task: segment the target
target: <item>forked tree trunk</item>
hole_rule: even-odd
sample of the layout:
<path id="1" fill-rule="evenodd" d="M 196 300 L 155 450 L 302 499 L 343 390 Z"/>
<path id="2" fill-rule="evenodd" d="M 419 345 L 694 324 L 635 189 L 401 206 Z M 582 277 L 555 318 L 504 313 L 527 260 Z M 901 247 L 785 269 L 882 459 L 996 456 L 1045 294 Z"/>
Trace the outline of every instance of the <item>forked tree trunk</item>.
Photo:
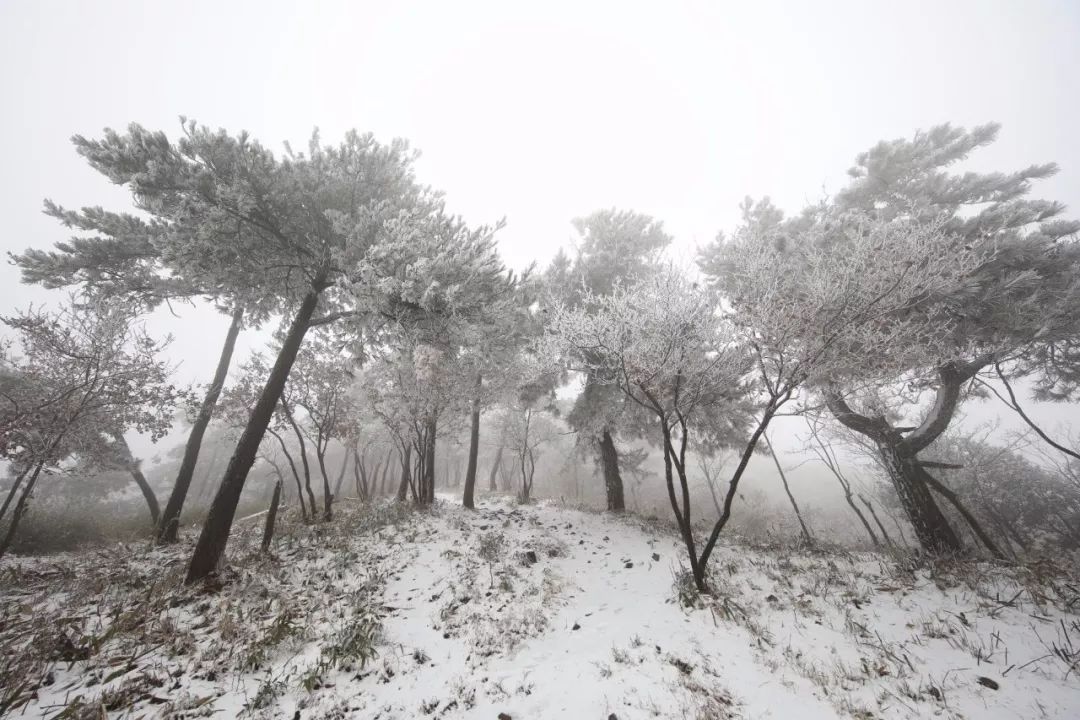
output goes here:
<path id="1" fill-rule="evenodd" d="M 471 418 L 469 454 L 464 483 L 463 500 L 463 507 L 470 509 L 475 509 L 474 497 L 476 480 L 480 423 L 480 414 L 479 397 L 473 398 Z M 481 387 L 482 379 L 478 373 L 476 384 L 476 392 L 478 396 Z"/>
<path id="2" fill-rule="evenodd" d="M 282 489 L 282 482 L 280 476 L 275 485 L 270 505 L 265 524 L 261 547 L 261 551 L 264 553 L 268 552 L 272 541 L 280 500 Z"/>
<path id="3" fill-rule="evenodd" d="M 241 328 L 244 311 L 239 308 L 232 314 L 232 319 L 212 382 L 205 396 L 188 438 L 184 453 L 174 486 L 158 524 L 157 543 L 176 543 L 180 518 L 196 467 L 202 441 L 209 424 L 227 376 L 237 337 Z"/>
<path id="4" fill-rule="evenodd" d="M 880 443 L 878 448 L 895 490 L 912 525 L 921 546 L 927 551 L 938 554 L 946 553 L 953 554 L 963 551 L 963 545 L 935 500 L 924 477 L 925 473 L 914 456 L 899 452 L 895 446 Z"/>
<path id="5" fill-rule="evenodd" d="M 191 583 L 206 577 L 216 569 L 224 554 L 235 513 L 248 474 L 256 458 L 259 446 L 269 424 L 318 303 L 320 292 L 316 285 L 309 290 L 299 308 L 285 337 L 279 354 L 226 469 L 225 474 L 213 501 L 199 537 L 187 573 L 186 582 Z"/>
<path id="6" fill-rule="evenodd" d="M 607 510 L 615 512 L 621 512 L 625 510 L 625 505 L 623 485 L 618 463 L 618 453 L 611 435 L 606 428 L 602 433 L 599 443 L 607 502 Z"/>

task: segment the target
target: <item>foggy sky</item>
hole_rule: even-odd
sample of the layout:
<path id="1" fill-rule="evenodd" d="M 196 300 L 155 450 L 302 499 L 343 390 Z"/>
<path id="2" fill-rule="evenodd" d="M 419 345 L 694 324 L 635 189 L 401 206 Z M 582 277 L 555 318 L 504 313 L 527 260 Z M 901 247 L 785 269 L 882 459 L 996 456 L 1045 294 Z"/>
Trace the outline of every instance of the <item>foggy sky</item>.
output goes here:
<path id="1" fill-rule="evenodd" d="M 1064 202 L 1080 213 L 1080 143 L 1076 130 L 1080 59 L 1080 4 L 1073 2 L 753 2 L 585 3 L 245 2 L 47 2 L 0 0 L 0 99 L 2 250 L 49 246 L 67 237 L 64 228 L 39 212 L 46 196 L 64 205 L 126 209 L 130 201 L 78 158 L 67 138 L 133 122 L 177 135 L 179 114 L 232 131 L 247 130 L 270 148 L 303 147 L 315 125 L 332 144 L 349 128 L 373 131 L 381 140 L 404 136 L 424 153 L 417 168 L 420 180 L 446 191 L 451 208 L 475 224 L 509 220 L 499 239 L 502 255 L 514 267 L 547 260 L 572 237 L 570 219 L 611 205 L 646 212 L 664 220 L 684 256 L 736 223 L 742 197 L 769 195 L 789 212 L 840 188 L 855 155 L 880 139 L 899 137 L 947 120 L 965 126 L 996 120 L 1004 124 L 999 143 L 976 154 L 972 169 L 1008 170 L 1056 160 L 1062 173 L 1036 186 L 1035 195 Z M 176 335 L 172 351 L 182 382 L 209 380 L 227 324 L 210 311 L 178 307 L 179 321 L 163 310 L 154 316 L 152 330 Z M 5 263 L 0 272 L 0 313 L 58 295 L 19 284 L 16 270 Z M 1051 424 L 1065 419 L 1074 408 L 1056 407 L 1036 413 Z M 239 343 L 238 362 L 260 338 L 248 333 Z"/>

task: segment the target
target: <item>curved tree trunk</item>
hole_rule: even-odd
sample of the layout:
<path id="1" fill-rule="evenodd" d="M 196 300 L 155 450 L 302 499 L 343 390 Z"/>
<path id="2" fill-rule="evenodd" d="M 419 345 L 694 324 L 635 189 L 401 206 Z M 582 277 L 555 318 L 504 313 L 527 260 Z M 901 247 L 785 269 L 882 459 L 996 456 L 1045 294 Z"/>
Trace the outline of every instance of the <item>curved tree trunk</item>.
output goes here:
<path id="1" fill-rule="evenodd" d="M 926 472 L 919 465 L 915 457 L 901 451 L 892 444 L 879 444 L 878 448 L 893 485 L 921 546 L 931 553 L 960 553 L 963 549 L 963 545 L 935 500 L 925 478 Z"/>
<path id="2" fill-rule="evenodd" d="M 467 467 L 464 484 L 463 499 L 463 507 L 470 509 L 475 509 L 474 497 L 476 480 L 480 423 L 480 415 L 479 398 L 474 396 L 471 415 L 470 442 Z M 476 391 L 478 396 L 483 378 L 478 374 L 476 382 Z"/>
<path id="3" fill-rule="evenodd" d="M 248 473 L 254 463 L 261 442 L 282 392 L 319 300 L 318 284 L 314 284 L 305 297 L 292 321 L 274 365 L 230 460 L 195 547 L 186 578 L 187 583 L 203 579 L 216 569 L 224 554 L 235 513 Z"/>
<path id="4" fill-rule="evenodd" d="M 155 493 L 141 470 L 140 463 L 133 455 L 127 442 L 122 434 L 114 434 L 113 438 L 119 450 L 124 469 L 130 474 L 141 492 L 148 506 L 153 528 L 159 528 L 160 507 Z"/>
<path id="5" fill-rule="evenodd" d="M 621 512 L 625 510 L 623 484 L 618 465 L 618 453 L 611 435 L 606 429 L 602 432 L 599 444 L 600 445 L 601 463 L 603 472 L 607 502 L 607 510 L 615 512 Z"/>
<path id="6" fill-rule="evenodd" d="M 232 314 L 232 319 L 212 382 L 205 396 L 188 438 L 184 453 L 174 486 L 158 524 L 157 543 L 176 543 L 180 516 L 193 478 L 203 437 L 210 422 L 219 397 L 225 382 L 238 335 L 241 328 L 244 311 L 240 307 Z"/>

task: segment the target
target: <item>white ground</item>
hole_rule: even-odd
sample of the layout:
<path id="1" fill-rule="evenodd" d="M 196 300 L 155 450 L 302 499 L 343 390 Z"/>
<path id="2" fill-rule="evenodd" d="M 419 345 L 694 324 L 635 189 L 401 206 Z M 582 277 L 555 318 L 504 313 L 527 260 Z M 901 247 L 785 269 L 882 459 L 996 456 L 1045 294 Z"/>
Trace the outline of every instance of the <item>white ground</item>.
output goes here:
<path id="1" fill-rule="evenodd" d="M 305 631 L 270 647 L 260 668 L 243 674 L 206 672 L 222 665 L 228 627 L 200 627 L 198 603 L 160 606 L 171 630 L 188 627 L 193 646 L 179 654 L 161 645 L 106 682 L 86 687 L 85 678 L 102 668 L 94 658 L 54 666 L 55 680 L 14 717 L 53 717 L 78 696 L 91 700 L 140 672 L 172 678 L 148 697 L 116 708 L 108 717 L 225 717 L 344 718 L 618 718 L 1057 718 L 1080 719 L 1080 668 L 1076 667 L 1080 621 L 1041 591 L 1018 583 L 1014 574 L 986 566 L 967 566 L 963 576 L 937 569 L 904 570 L 896 562 L 869 555 L 799 554 L 721 545 L 712 560 L 715 596 L 690 608 L 679 601 L 673 582 L 683 553 L 670 531 L 626 519 L 544 505 L 519 506 L 502 500 L 484 501 L 477 512 L 466 512 L 446 499 L 434 513 L 424 514 L 339 543 L 281 541 L 274 582 L 309 615 Z M 310 666 L 327 655 L 327 638 L 366 613 L 360 602 L 383 606 L 375 657 L 363 664 Z M 267 601 L 275 610 L 253 615 L 254 599 L 275 592 L 250 579 L 259 575 L 248 569 L 211 603 L 242 602 L 249 608 L 237 621 L 269 628 L 285 599 Z"/>

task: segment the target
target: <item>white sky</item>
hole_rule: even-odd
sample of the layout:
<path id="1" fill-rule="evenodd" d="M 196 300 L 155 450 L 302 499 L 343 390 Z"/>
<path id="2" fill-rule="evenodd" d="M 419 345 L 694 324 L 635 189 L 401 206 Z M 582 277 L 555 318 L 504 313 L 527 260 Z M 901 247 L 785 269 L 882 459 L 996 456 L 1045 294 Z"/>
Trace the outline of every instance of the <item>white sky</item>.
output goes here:
<path id="1" fill-rule="evenodd" d="M 409 2 L 67 2 L 0 0 L 0 94 L 6 106 L 0 117 L 2 250 L 46 247 L 66 237 L 64 229 L 40 212 L 43 197 L 71 206 L 127 207 L 127 196 L 84 165 L 67 139 L 134 122 L 175 135 L 180 114 L 233 131 L 247 130 L 269 147 L 303 146 L 315 125 L 329 143 L 353 126 L 384 138 L 405 137 L 424 153 L 418 168 L 420 179 L 446 191 L 452 208 L 478 224 L 507 217 L 500 248 L 510 265 L 545 262 L 572 237 L 570 219 L 610 205 L 647 212 L 665 221 L 685 252 L 734 226 L 742 197 L 768 195 L 790 212 L 840 186 L 855 155 L 880 139 L 898 137 L 946 120 L 965 126 L 995 120 L 1005 124 L 999 143 L 978 154 L 972 167 L 1005 171 L 1036 162 L 1058 161 L 1063 172 L 1037 187 L 1037 195 L 1080 207 L 1080 92 L 1080 2 L 721 2 L 613 3 Z M 188 310 L 177 321 L 160 314 L 153 328 L 176 335 L 173 351 L 185 381 L 208 381 L 226 326 L 213 313 Z M 1 265 L 0 312 L 51 298 L 50 293 L 20 285 L 14 267 Z"/>

